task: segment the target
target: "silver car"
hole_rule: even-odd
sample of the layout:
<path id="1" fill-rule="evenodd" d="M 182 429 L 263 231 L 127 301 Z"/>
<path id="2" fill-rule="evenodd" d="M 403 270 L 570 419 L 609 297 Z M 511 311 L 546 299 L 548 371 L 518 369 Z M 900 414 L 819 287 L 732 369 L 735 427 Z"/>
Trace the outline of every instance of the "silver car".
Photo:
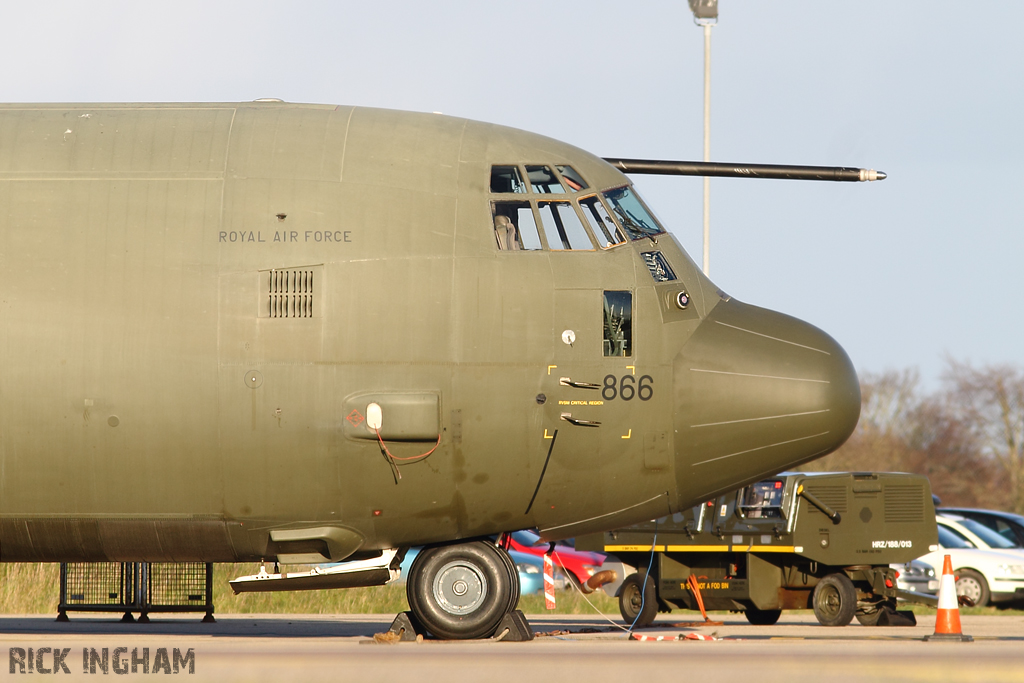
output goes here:
<path id="1" fill-rule="evenodd" d="M 900 590 L 905 590 L 932 595 L 938 592 L 940 582 L 935 570 L 930 564 L 917 560 L 904 564 L 895 564 L 889 565 L 898 571 L 897 586 Z"/>

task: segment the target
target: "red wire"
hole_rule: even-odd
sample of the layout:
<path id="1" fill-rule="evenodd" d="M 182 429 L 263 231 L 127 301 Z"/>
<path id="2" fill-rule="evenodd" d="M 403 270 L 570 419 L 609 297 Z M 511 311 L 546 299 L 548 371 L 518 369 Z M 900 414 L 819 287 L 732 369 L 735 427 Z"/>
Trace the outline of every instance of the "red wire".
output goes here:
<path id="1" fill-rule="evenodd" d="M 422 459 L 427 457 L 433 453 L 440 444 L 441 436 L 439 433 L 437 442 L 434 447 L 427 452 L 416 456 L 404 457 L 397 457 L 391 454 L 385 443 L 379 433 L 379 429 L 374 429 L 375 432 L 382 447 L 390 459 L 398 461 L 406 461 Z"/>

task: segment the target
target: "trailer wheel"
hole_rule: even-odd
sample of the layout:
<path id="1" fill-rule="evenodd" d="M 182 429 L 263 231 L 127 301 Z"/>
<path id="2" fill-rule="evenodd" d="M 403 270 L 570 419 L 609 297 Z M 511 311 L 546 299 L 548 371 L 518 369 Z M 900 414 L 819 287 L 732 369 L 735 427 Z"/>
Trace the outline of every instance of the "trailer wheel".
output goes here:
<path id="1" fill-rule="evenodd" d="M 973 602 L 975 606 L 984 606 L 988 605 L 990 597 L 990 590 L 986 580 L 981 574 L 971 569 L 960 569 L 953 573 L 957 574 L 956 584 L 956 592 L 958 596 L 964 596 L 970 598 Z"/>
<path id="2" fill-rule="evenodd" d="M 763 610 L 752 606 L 746 608 L 744 612 L 746 618 L 751 625 L 772 625 L 778 622 L 781 616 L 782 610 Z"/>
<path id="3" fill-rule="evenodd" d="M 857 605 L 856 591 L 851 580 L 844 573 L 836 573 L 825 576 L 816 586 L 812 598 L 813 608 L 816 618 L 822 626 L 847 626 L 854 617 Z"/>
<path id="4" fill-rule="evenodd" d="M 625 623 L 640 628 L 648 626 L 655 620 L 658 612 L 658 603 L 654 579 L 645 574 L 634 573 L 625 579 L 620 589 L 619 598 L 620 613 Z"/>
<path id="5" fill-rule="evenodd" d="M 490 636 L 509 610 L 514 591 L 513 582 L 518 583 L 518 574 L 510 571 L 498 548 L 489 542 L 477 541 L 473 542 L 427 548 L 420 552 L 410 569 L 407 585 L 407 596 L 411 611 L 434 636 L 445 639 L 472 639 Z"/>

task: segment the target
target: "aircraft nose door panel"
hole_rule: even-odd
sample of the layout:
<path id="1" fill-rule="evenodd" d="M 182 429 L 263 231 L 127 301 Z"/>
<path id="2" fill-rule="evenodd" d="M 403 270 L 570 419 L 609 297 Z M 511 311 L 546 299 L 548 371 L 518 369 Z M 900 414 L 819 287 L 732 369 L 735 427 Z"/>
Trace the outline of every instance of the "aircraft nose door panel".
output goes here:
<path id="1" fill-rule="evenodd" d="M 839 447 L 851 435 L 860 415 L 860 395 L 858 379 L 848 355 L 830 336 L 809 324 L 786 315 L 731 300 L 721 302 L 699 326 L 674 361 L 677 478 L 682 506 L 730 487 L 741 477 L 752 481 L 821 456 Z"/>
<path id="2" fill-rule="evenodd" d="M 635 365 L 632 334 L 628 319 L 631 290 L 618 291 L 609 305 L 601 289 L 555 290 L 555 333 L 558 338 L 543 390 L 546 397 L 543 423 L 544 453 L 551 451 L 547 470 L 530 515 L 540 528 L 577 521 L 586 516 L 581 512 L 600 499 L 610 510 L 635 504 L 638 493 L 622 483 L 635 479 L 635 471 L 643 466 L 644 443 L 643 434 L 631 435 L 633 405 L 642 401 L 615 401 L 611 388 L 613 376 L 616 394 L 620 377 L 628 374 L 627 387 L 630 397 L 637 393 L 636 383 L 640 378 L 627 369 Z M 656 452 L 658 444 L 652 444 L 652 450 Z"/>

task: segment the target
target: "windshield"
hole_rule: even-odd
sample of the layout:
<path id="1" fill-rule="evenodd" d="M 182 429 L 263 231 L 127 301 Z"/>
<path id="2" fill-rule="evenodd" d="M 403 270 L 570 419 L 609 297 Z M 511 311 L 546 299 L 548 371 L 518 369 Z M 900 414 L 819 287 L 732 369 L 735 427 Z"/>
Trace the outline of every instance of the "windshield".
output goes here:
<path id="1" fill-rule="evenodd" d="M 949 528 L 940 524 L 938 527 L 938 534 L 939 542 L 943 548 L 952 549 L 965 549 L 975 547 L 965 537 Z"/>
<path id="2" fill-rule="evenodd" d="M 664 230 L 641 202 L 633 187 L 628 186 L 607 191 L 603 195 L 621 225 L 629 237 L 633 240 L 664 233 Z"/>
<path id="3" fill-rule="evenodd" d="M 1017 547 L 1014 543 L 982 524 L 972 519 L 958 520 L 960 524 L 972 532 L 988 545 L 993 548 L 1013 548 Z"/>

